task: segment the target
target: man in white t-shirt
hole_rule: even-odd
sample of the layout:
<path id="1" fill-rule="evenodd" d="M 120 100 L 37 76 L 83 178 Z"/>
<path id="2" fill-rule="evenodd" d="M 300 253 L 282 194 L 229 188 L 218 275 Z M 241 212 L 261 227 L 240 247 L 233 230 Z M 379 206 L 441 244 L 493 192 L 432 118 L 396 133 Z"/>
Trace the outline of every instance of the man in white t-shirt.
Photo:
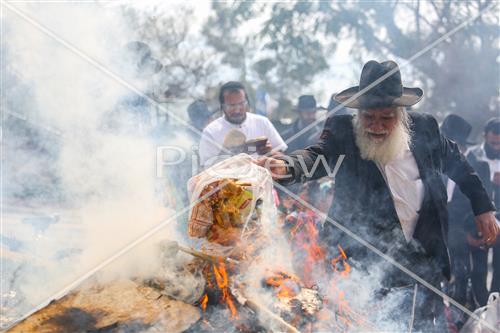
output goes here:
<path id="1" fill-rule="evenodd" d="M 204 129 L 202 135 L 199 148 L 201 165 L 207 167 L 229 156 L 229 153 L 223 150 L 223 146 L 227 145 L 227 140 L 226 136 L 230 131 L 239 130 L 245 137 L 246 141 L 252 140 L 261 137 L 267 138 L 266 146 L 261 148 L 257 147 L 257 153 L 262 154 L 271 151 L 282 151 L 286 150 L 287 146 L 269 119 L 263 116 L 250 113 L 249 100 L 244 86 L 239 82 L 230 81 L 226 83 L 220 88 L 219 101 L 224 115 L 215 120 Z"/>

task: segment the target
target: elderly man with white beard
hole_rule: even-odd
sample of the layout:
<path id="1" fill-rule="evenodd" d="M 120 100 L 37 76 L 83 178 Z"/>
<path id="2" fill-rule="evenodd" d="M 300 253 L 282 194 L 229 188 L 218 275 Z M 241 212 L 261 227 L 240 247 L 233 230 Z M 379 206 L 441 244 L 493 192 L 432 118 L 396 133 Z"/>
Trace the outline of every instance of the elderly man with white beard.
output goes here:
<path id="1" fill-rule="evenodd" d="M 276 180 L 283 185 L 320 178 L 327 175 L 327 167 L 332 171 L 340 156 L 345 157 L 335 176 L 335 196 L 328 215 L 386 254 L 436 287 L 445 279 L 450 279 L 450 263 L 446 241 L 448 225 L 446 188 L 442 180 L 443 173 L 455 182 L 470 201 L 475 217 L 476 226 L 487 244 L 493 244 L 499 231 L 493 215 L 495 208 L 477 175 L 460 152 L 456 144 L 441 135 L 437 121 L 429 114 L 405 111 L 405 107 L 416 104 L 423 96 L 422 89 L 403 87 L 400 72 L 396 63 L 392 61 L 381 62 L 370 61 L 363 66 L 359 85 L 345 90 L 335 96 L 336 100 L 347 107 L 359 109 L 356 115 L 329 116 L 318 143 L 280 158 L 263 157 L 256 163 L 269 169 Z M 383 260 L 365 247 L 327 222 L 323 229 L 322 240 L 334 257 L 337 244 L 341 245 L 358 269 L 372 270 L 374 265 L 385 265 Z M 442 318 L 443 300 L 425 287 L 419 289 L 416 299 L 415 326 L 417 330 L 429 331 L 437 329 L 435 318 Z M 416 280 L 387 264 L 383 281 L 384 291 L 408 289 L 412 290 Z M 318 158 L 326 159 L 328 165 L 321 163 L 313 170 Z M 402 307 L 412 303 L 411 297 Z"/>

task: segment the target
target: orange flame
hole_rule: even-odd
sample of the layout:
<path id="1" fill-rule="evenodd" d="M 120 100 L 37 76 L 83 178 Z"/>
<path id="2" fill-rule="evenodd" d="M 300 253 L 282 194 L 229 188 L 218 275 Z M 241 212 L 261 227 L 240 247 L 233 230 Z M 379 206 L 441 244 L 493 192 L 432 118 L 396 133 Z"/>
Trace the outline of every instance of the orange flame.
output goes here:
<path id="1" fill-rule="evenodd" d="M 323 262 L 326 256 L 326 251 L 319 243 L 318 239 L 319 233 L 317 226 L 319 222 L 317 215 L 313 212 L 308 210 L 303 211 L 299 211 L 296 217 L 294 228 L 291 231 L 291 235 L 294 243 L 301 249 L 305 255 L 305 259 L 303 260 L 301 270 L 303 273 L 304 282 L 307 287 L 311 287 L 316 284 L 315 277 L 317 271 L 323 267 Z"/>
<path id="2" fill-rule="evenodd" d="M 277 298 L 291 298 L 297 295 L 296 289 L 301 285 L 300 278 L 292 274 L 283 272 L 279 272 L 273 272 L 271 276 L 266 279 L 266 284 L 275 287 L 277 290 Z"/>
<path id="3" fill-rule="evenodd" d="M 221 301 L 226 304 L 231 313 L 231 319 L 237 319 L 237 312 L 236 307 L 233 301 L 228 289 L 229 281 L 226 269 L 224 262 L 220 261 L 218 264 L 214 264 L 213 267 L 215 278 L 218 287 L 222 292 L 222 296 Z"/>
<path id="4" fill-rule="evenodd" d="M 335 273 L 337 273 L 342 277 L 346 277 L 348 276 L 351 269 L 351 267 L 348 263 L 347 260 L 347 256 L 344 251 L 340 245 L 338 245 L 339 255 L 333 259 L 331 260 L 331 264 Z M 342 266 L 343 269 L 340 271 L 338 270 L 339 262 L 341 262 Z"/>
<path id="5" fill-rule="evenodd" d="M 206 294 L 202 297 L 201 302 L 201 307 L 203 312 L 207 311 L 206 310 L 207 305 L 208 301 L 208 295 Z"/>

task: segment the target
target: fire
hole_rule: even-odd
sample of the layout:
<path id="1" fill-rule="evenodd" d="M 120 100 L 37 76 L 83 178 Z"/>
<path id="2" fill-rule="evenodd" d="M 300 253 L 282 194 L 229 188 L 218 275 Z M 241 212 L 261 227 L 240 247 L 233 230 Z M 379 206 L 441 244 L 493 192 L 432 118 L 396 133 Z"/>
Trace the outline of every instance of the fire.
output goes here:
<path id="1" fill-rule="evenodd" d="M 279 271 L 281 272 L 276 272 L 266 279 L 266 284 L 275 287 L 277 290 L 277 298 L 291 298 L 297 295 L 297 290 L 300 289 L 301 282 L 298 276 L 288 273 L 283 272 Z"/>
<path id="2" fill-rule="evenodd" d="M 222 292 L 221 302 L 226 304 L 231 313 L 231 319 L 237 319 L 237 312 L 236 307 L 229 292 L 228 288 L 229 284 L 229 280 L 224 262 L 221 261 L 216 264 L 213 264 L 213 270 L 217 286 Z"/>
<path id="3" fill-rule="evenodd" d="M 347 295 L 339 286 L 339 280 L 348 278 L 351 270 L 351 267 L 347 261 L 348 257 L 341 245 L 337 245 L 338 255 L 329 261 L 325 260 L 327 256 L 327 250 L 320 244 L 318 226 L 319 220 L 316 214 L 306 209 L 305 208 L 293 215 L 290 215 L 287 219 L 289 223 L 295 223 L 290 230 L 290 237 L 295 248 L 302 252 L 303 256 L 296 256 L 295 260 L 300 260 L 301 272 L 304 283 L 308 288 L 318 284 L 317 278 L 331 275 L 326 272 L 333 272 L 333 274 L 328 280 L 329 291 L 327 293 L 330 297 L 323 300 L 323 305 L 333 311 L 335 317 L 330 317 L 328 310 L 317 315 L 320 321 L 331 322 L 336 322 L 340 324 L 336 329 L 343 331 L 350 328 L 359 327 L 368 328 L 373 330 L 374 328 L 363 316 L 352 309 L 349 304 Z M 293 295 L 289 293 L 289 288 L 283 288 L 286 284 L 286 279 L 279 275 L 275 275 L 271 281 L 271 278 L 267 279 L 267 284 L 281 287 L 278 297 Z"/>
<path id="4" fill-rule="evenodd" d="M 326 251 L 319 243 L 319 232 L 317 226 L 319 222 L 319 218 L 313 211 L 308 210 L 298 211 L 297 214 L 288 218 L 288 223 L 293 222 L 295 223 L 290 232 L 291 241 L 295 244 L 300 253 L 296 254 L 305 258 L 301 261 L 304 282 L 307 287 L 313 287 L 316 283 L 314 276 L 316 275 L 318 269 L 320 269 L 326 256 Z"/>
<path id="5" fill-rule="evenodd" d="M 338 245 L 339 255 L 331 261 L 332 267 L 334 271 L 334 273 L 338 273 L 342 277 L 346 277 L 348 276 L 351 269 L 351 267 L 348 263 L 347 260 L 347 256 L 344 251 L 340 245 Z M 340 265 L 342 268 L 342 270 L 337 269 Z"/>
<path id="6" fill-rule="evenodd" d="M 200 303 L 201 305 L 201 306 L 203 313 L 205 313 L 207 306 L 208 300 L 208 296 L 206 293 L 202 298 Z"/>

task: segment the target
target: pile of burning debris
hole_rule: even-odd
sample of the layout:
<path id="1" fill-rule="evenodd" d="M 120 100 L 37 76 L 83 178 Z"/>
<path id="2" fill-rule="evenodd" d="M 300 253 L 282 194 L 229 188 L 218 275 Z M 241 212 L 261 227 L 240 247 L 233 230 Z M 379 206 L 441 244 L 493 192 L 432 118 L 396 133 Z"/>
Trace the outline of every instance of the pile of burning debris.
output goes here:
<path id="1" fill-rule="evenodd" d="M 262 186 L 248 179 L 232 178 L 200 179 L 206 175 L 202 174 L 190 180 L 198 185 L 197 194 L 191 197 L 197 201 L 192 210 L 189 221 L 189 233 L 191 237 L 201 238 L 206 241 L 198 252 L 191 249 L 181 248 L 181 250 L 204 260 L 203 273 L 206 283 L 205 293 L 197 303 L 203 311 L 202 319 L 196 326 L 195 331 L 213 332 L 221 329 L 214 322 L 220 319 L 210 317 L 210 306 L 226 305 L 229 320 L 233 322 L 236 331 L 256 331 L 258 327 L 265 331 L 273 330 L 294 332 L 331 331 L 346 331 L 354 328 L 358 330 L 375 329 L 363 317 L 350 308 L 342 291 L 337 288 L 337 280 L 347 278 L 350 270 L 346 255 L 339 245 L 339 255 L 328 261 L 326 251 L 319 245 L 318 231 L 314 224 L 304 223 L 303 231 L 304 235 L 301 244 L 303 252 L 300 274 L 294 273 L 292 267 L 282 268 L 279 261 L 266 262 L 262 251 L 274 246 L 278 235 L 268 232 L 264 218 L 271 215 L 262 205 L 270 200 Z M 251 274 L 252 267 L 266 267 L 259 270 L 259 274 Z M 314 280 L 320 275 L 321 282 Z"/>
<path id="2" fill-rule="evenodd" d="M 273 184 L 266 173 L 268 185 L 255 184 L 251 179 L 240 179 L 225 177 L 203 181 L 199 178 L 192 179 L 197 187 L 196 195 L 192 195 L 192 200 L 196 202 L 191 211 L 189 222 L 189 236 L 204 240 L 198 249 L 183 246 L 174 241 L 165 240 L 159 243 L 157 255 L 161 258 L 161 269 L 153 278 L 113 283 L 106 285 L 89 283 L 59 300 L 55 301 L 14 327 L 11 332 L 39 331 L 44 332 L 90 331 L 107 332 L 229 332 L 268 332 L 277 331 L 298 332 L 372 330 L 376 329 L 358 313 L 351 309 L 338 285 L 339 280 L 347 278 L 350 268 L 342 248 L 338 247 L 338 256 L 328 261 L 325 250 L 318 243 L 318 230 L 305 222 L 303 229 L 306 235 L 301 244 L 306 255 L 303 259 L 302 270 L 299 274 L 294 273 L 292 267 L 283 267 L 278 259 L 266 260 L 265 253 L 275 245 L 277 236 L 266 230 L 267 209 L 274 206 L 270 192 Z M 314 280 L 319 276 L 321 281 Z"/>

